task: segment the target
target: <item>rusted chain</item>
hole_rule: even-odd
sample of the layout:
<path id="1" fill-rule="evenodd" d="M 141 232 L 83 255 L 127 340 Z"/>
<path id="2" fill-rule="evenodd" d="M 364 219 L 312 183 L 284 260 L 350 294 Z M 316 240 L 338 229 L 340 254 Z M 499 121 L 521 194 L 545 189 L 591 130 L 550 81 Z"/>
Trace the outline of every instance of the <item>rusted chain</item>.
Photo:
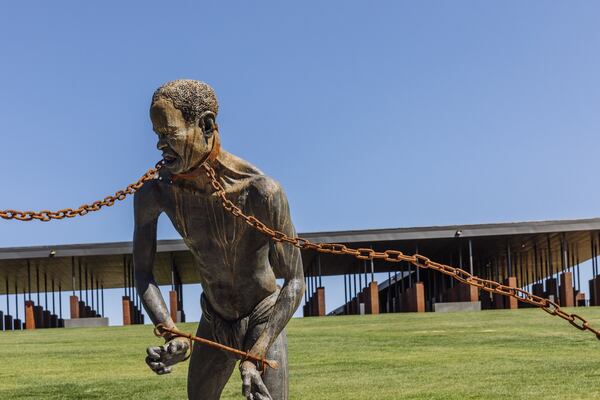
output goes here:
<path id="1" fill-rule="evenodd" d="M 155 167 L 150 169 L 137 181 L 129 185 L 125 189 L 117 191 L 114 195 L 108 196 L 101 200 L 97 200 L 90 204 L 83 204 L 75 209 L 67 208 L 56 211 L 45 210 L 39 211 L 23 211 L 8 209 L 10 210 L 0 210 L 0 218 L 8 220 L 28 221 L 37 220 L 44 222 L 50 221 L 54 219 L 73 218 L 73 217 L 86 215 L 90 212 L 98 211 L 103 207 L 109 207 L 115 204 L 115 202 L 124 200 L 129 195 L 133 194 L 142 187 L 144 183 L 155 178 L 158 171 L 162 166 L 162 160 Z"/>
<path id="2" fill-rule="evenodd" d="M 600 330 L 591 327 L 588 320 L 576 314 L 565 312 L 556 302 L 536 295 L 522 289 L 501 284 L 497 282 L 480 278 L 462 269 L 435 262 L 420 254 L 408 255 L 396 250 L 387 250 L 379 252 L 369 248 L 352 248 L 343 244 L 331 243 L 316 243 L 302 237 L 291 237 L 280 231 L 274 230 L 253 216 L 245 214 L 242 210 L 226 197 L 226 191 L 219 181 L 215 171 L 208 163 L 204 163 L 202 166 L 223 206 L 227 211 L 236 217 L 241 219 L 258 231 L 277 242 L 286 242 L 300 249 L 318 251 L 316 252 L 338 255 L 349 255 L 361 260 L 379 260 L 396 263 L 401 262 L 408 262 L 422 269 L 429 269 L 440 272 L 458 281 L 491 293 L 514 298 L 521 302 L 538 307 L 552 315 L 562 318 L 578 329 L 592 332 L 600 341 Z"/>
<path id="3" fill-rule="evenodd" d="M 180 331 L 174 328 L 169 328 L 159 323 L 154 329 L 154 334 L 158 337 L 165 337 L 168 333 L 177 337 L 187 338 L 189 340 L 204 344 L 211 347 L 225 351 L 240 357 L 242 361 L 251 361 L 257 363 L 261 371 L 264 371 L 266 366 L 270 367 L 272 369 L 278 369 L 279 365 L 277 361 L 264 358 L 259 358 L 252 355 L 248 352 L 245 352 L 207 339 L 195 336 L 191 334 Z M 190 348 L 190 354 L 185 358 L 188 358 L 191 353 L 191 346 Z"/>

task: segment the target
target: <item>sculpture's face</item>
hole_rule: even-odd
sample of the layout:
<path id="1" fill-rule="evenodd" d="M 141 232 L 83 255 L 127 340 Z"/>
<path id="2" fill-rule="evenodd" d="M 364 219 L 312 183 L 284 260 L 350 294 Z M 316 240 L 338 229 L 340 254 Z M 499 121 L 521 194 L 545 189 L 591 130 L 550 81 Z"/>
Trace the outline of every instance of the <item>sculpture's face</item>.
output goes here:
<path id="1" fill-rule="evenodd" d="M 181 111 L 173 106 L 172 102 L 168 99 L 160 98 L 152 104 L 150 111 L 150 117 L 153 124 L 153 129 L 158 136 L 157 148 L 161 151 L 165 162 L 165 166 L 171 173 L 176 174 L 187 172 L 198 164 L 209 149 L 203 136 L 202 130 L 198 124 L 190 124 L 186 122 Z"/>

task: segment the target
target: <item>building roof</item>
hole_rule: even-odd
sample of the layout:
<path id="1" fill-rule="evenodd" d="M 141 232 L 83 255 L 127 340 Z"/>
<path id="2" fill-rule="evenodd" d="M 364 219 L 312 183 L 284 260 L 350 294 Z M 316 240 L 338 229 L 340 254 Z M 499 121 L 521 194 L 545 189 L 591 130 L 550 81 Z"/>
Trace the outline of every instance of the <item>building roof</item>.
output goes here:
<path id="1" fill-rule="evenodd" d="M 315 242 L 338 243 L 358 247 L 371 247 L 376 250 L 395 249 L 411 254 L 417 251 L 436 261 L 457 265 L 461 262 L 466 265 L 465 248 L 471 239 L 476 269 L 480 270 L 491 262 L 505 262 L 508 248 L 526 270 L 535 268 L 534 251 L 542 253 L 550 250 L 550 258 L 554 257 L 555 264 L 563 261 L 561 249 L 569 250 L 568 258 L 582 262 L 591 257 L 590 239 L 600 231 L 600 218 L 587 219 L 439 226 L 300 233 L 300 236 Z M 36 269 L 62 285 L 62 290 L 72 290 L 72 269 L 75 264 L 76 273 L 80 262 L 107 288 L 123 287 L 124 278 L 123 265 L 131 260 L 132 242 L 101 243 L 0 248 L 0 276 L 10 279 L 9 292 L 13 293 L 16 278 L 20 293 L 27 282 L 27 266 L 29 262 L 32 274 L 32 291 L 36 291 L 35 274 Z M 159 284 L 169 284 L 171 279 L 171 264 L 175 264 L 183 283 L 199 283 L 193 257 L 182 240 L 160 240 L 157 244 L 157 255 L 155 263 L 155 276 Z M 307 274 L 316 274 L 318 264 L 322 275 L 336 275 L 363 271 L 365 265 L 349 256 L 320 255 L 316 264 L 316 252 L 303 251 L 303 262 Z M 376 272 L 388 271 L 398 268 L 397 264 L 376 262 L 374 268 Z M 6 293 L 5 285 L 0 284 L 0 293 Z"/>

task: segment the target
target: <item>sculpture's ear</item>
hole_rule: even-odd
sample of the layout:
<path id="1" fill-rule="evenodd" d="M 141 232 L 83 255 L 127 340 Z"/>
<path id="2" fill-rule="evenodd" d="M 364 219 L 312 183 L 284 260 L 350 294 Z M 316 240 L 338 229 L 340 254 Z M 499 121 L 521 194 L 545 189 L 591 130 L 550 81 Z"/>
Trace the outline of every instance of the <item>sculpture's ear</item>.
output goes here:
<path id="1" fill-rule="evenodd" d="M 199 119 L 199 125 L 203 132 L 205 139 L 209 140 L 208 139 L 213 136 L 214 132 L 218 130 L 218 128 L 215 119 L 216 117 L 214 113 L 210 111 L 206 111 L 202 113 Z"/>

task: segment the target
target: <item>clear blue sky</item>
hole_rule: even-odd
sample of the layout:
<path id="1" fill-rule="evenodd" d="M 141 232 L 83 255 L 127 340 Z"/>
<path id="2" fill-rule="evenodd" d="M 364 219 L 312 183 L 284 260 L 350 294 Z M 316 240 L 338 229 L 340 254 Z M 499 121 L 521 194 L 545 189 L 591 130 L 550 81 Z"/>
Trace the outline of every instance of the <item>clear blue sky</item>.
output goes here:
<path id="1" fill-rule="evenodd" d="M 147 111 L 153 90 L 166 81 L 179 78 L 201 79 L 214 86 L 220 101 L 219 121 L 224 148 L 252 162 L 281 182 L 287 193 L 298 231 L 311 231 L 593 217 L 600 216 L 597 155 L 600 151 L 600 35 L 598 2 L 518 1 L 492 2 L 470 1 L 295 2 L 117 2 L 37 2 L 4 3 L 0 8 L 0 129 L 2 137 L 3 190 L 0 208 L 36 209 L 72 207 L 100 198 L 136 179 L 159 159 Z M 132 200 L 84 218 L 46 224 L 0 222 L 0 247 L 48 244 L 124 241 L 133 238 Z M 161 239 L 178 237 L 165 218 L 158 233 Z M 339 293 L 328 300 L 328 308 L 339 303 Z"/>

